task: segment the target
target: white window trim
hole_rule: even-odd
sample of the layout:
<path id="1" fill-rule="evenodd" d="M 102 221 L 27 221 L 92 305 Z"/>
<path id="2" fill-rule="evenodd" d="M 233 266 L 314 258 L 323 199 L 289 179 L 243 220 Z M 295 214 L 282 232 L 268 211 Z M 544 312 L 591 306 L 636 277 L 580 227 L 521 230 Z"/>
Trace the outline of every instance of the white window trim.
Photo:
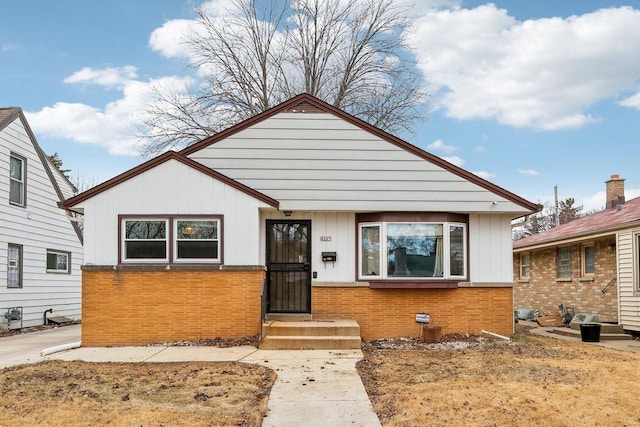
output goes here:
<path id="1" fill-rule="evenodd" d="M 23 207 L 26 206 L 26 158 L 10 152 L 10 164 L 12 158 L 19 160 L 21 165 L 21 180 L 11 177 L 11 173 L 9 171 L 9 201 L 11 205 Z M 11 200 L 11 191 L 10 189 L 12 180 L 21 184 L 21 202 L 16 202 Z"/>
<path id="2" fill-rule="evenodd" d="M 170 222 L 168 218 L 148 217 L 129 217 L 125 218 L 122 218 L 120 226 L 121 232 L 121 259 L 123 263 L 137 264 L 140 263 L 167 263 L 169 259 L 169 244 L 170 232 L 169 228 Z M 126 258 L 126 243 L 128 240 L 133 241 L 159 241 L 162 239 L 126 239 L 126 222 L 130 222 L 133 221 L 144 221 L 165 222 L 165 232 L 166 232 L 164 240 L 165 244 L 165 258 Z"/>
<path id="3" fill-rule="evenodd" d="M 530 251 L 525 253 L 521 253 L 520 256 L 520 272 L 519 277 L 522 279 L 529 279 L 531 274 L 531 255 Z M 523 273 L 523 268 L 525 265 L 523 262 L 523 257 L 525 257 L 526 256 L 530 257 L 529 258 L 529 265 L 528 263 L 529 270 L 529 274 L 525 276 Z"/>
<path id="4" fill-rule="evenodd" d="M 49 254 L 62 255 L 66 257 L 66 262 L 67 268 L 64 270 L 57 269 L 52 269 L 46 268 L 47 273 L 62 274 L 70 274 L 71 270 L 71 256 L 70 252 L 50 249 L 47 249 L 46 254 L 47 258 L 45 261 L 45 267 L 48 263 L 48 258 Z"/>
<path id="5" fill-rule="evenodd" d="M 587 243 L 582 245 L 581 250 L 581 272 L 583 277 L 586 276 L 593 276 L 595 273 L 595 267 L 596 249 L 595 245 L 592 241 L 591 243 Z M 594 249 L 594 271 L 592 272 L 586 272 L 586 249 L 590 247 Z"/>
<path id="6" fill-rule="evenodd" d="M 221 242 L 221 223 L 220 218 L 204 217 L 191 218 L 189 217 L 175 217 L 172 222 L 173 231 L 172 235 L 173 255 L 173 262 L 178 263 L 221 263 L 221 253 L 222 249 Z M 217 223 L 217 239 L 199 239 L 195 241 L 216 241 L 218 248 L 216 258 L 178 258 L 178 242 L 190 240 L 191 239 L 178 239 L 178 235 L 177 231 L 178 227 L 178 221 L 208 221 Z"/>
<path id="7" fill-rule="evenodd" d="M 410 281 L 423 280 L 428 281 L 451 280 L 465 280 L 468 274 L 467 270 L 468 258 L 467 224 L 463 223 L 453 222 L 413 221 L 379 221 L 377 222 L 363 222 L 358 224 L 358 238 L 357 242 L 358 260 L 358 276 L 359 280 L 373 280 Z M 388 277 L 387 246 L 387 224 L 418 224 L 443 225 L 443 277 Z M 381 274 L 377 276 L 368 276 L 362 274 L 362 227 L 380 226 L 380 268 Z M 463 275 L 452 275 L 450 271 L 450 226 L 462 227 L 463 231 Z"/>

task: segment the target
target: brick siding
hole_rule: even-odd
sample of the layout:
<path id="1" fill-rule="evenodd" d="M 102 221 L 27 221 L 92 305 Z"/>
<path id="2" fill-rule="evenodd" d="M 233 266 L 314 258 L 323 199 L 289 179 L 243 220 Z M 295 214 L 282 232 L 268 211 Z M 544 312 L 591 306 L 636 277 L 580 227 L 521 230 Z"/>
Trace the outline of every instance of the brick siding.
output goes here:
<path id="1" fill-rule="evenodd" d="M 573 307 L 575 312 L 598 313 L 601 321 L 610 322 L 617 322 L 617 283 L 613 282 L 603 295 L 602 291 L 613 278 L 617 277 L 615 237 L 611 236 L 592 241 L 595 247 L 595 273 L 591 276 L 582 277 L 582 244 L 571 244 L 572 275 L 570 280 L 556 280 L 556 262 L 557 246 L 530 251 L 530 276 L 527 280 L 520 277 L 520 253 L 514 253 L 514 300 L 516 309 L 526 307 L 537 309 L 542 313 L 558 314 L 558 305 L 562 303 L 566 306 Z"/>
<path id="2" fill-rule="evenodd" d="M 258 334 L 260 330 L 260 289 L 265 273 L 259 270 L 241 271 L 156 271 L 84 270 L 83 275 L 83 304 L 82 345 L 87 347 L 141 345 L 187 340 L 196 340 L 220 337 L 231 338 Z M 362 337 L 367 340 L 386 337 L 418 336 L 421 328 L 415 321 L 416 312 L 426 312 L 432 314 L 432 323 L 443 328 L 443 333 L 479 334 L 482 329 L 509 336 L 513 333 L 513 288 L 404 289 L 372 289 L 364 287 L 312 287 L 312 312 L 314 319 L 354 319 L 360 324 Z"/>
<path id="3" fill-rule="evenodd" d="M 141 345 L 186 340 L 209 339 L 219 337 L 232 338 L 258 334 L 260 330 L 260 291 L 265 272 L 260 270 L 240 271 L 117 271 L 83 271 L 82 310 L 82 345 L 87 347 Z"/>
<path id="4" fill-rule="evenodd" d="M 442 333 L 480 334 L 482 329 L 508 336 L 513 335 L 513 288 L 490 288 L 426 289 L 372 289 L 364 287 L 345 288 L 325 287 L 314 287 L 312 295 L 313 315 L 314 319 L 354 319 L 359 323 L 363 339 L 368 340 L 386 337 L 394 337 L 419 336 L 421 326 L 414 321 L 417 312 L 426 312 L 432 315 L 432 323 L 442 327 Z"/>

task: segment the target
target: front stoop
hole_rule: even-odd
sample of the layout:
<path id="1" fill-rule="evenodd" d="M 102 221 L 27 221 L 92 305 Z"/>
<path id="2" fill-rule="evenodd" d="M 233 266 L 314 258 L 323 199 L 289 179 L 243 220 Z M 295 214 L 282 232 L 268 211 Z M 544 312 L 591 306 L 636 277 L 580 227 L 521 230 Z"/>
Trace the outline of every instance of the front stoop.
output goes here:
<path id="1" fill-rule="evenodd" d="M 263 330 L 265 334 L 259 346 L 260 349 L 359 349 L 361 345 L 360 328 L 357 322 L 353 320 L 328 320 L 288 321 L 274 320 L 263 323 Z"/>
<path id="2" fill-rule="evenodd" d="M 600 341 L 617 340 L 631 340 L 634 338 L 630 335 L 625 333 L 622 325 L 617 324 L 599 323 L 601 327 L 600 337 Z M 554 333 L 560 335 L 577 338 L 581 338 L 580 322 L 572 322 L 569 328 L 556 328 L 551 331 Z M 585 322 L 588 323 L 598 323 L 596 322 Z"/>

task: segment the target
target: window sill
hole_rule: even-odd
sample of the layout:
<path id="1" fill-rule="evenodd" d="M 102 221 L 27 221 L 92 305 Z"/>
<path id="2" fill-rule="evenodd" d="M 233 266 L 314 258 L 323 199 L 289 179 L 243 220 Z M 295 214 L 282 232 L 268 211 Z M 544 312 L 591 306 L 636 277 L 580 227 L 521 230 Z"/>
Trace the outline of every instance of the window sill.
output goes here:
<path id="1" fill-rule="evenodd" d="M 594 277 L 592 276 L 583 276 L 585 277 L 580 277 L 578 280 L 581 282 L 592 282 L 594 281 Z"/>
<path id="2" fill-rule="evenodd" d="M 383 281 L 369 281 L 369 285 L 371 289 L 458 289 L 458 281 L 438 281 L 400 280 L 402 281 L 394 280 L 385 280 Z"/>
<path id="3" fill-rule="evenodd" d="M 530 279 L 528 278 L 522 278 L 517 280 L 518 283 L 530 283 Z"/>
<path id="4" fill-rule="evenodd" d="M 559 278 L 555 279 L 555 282 L 570 282 L 574 279 L 572 278 Z"/>

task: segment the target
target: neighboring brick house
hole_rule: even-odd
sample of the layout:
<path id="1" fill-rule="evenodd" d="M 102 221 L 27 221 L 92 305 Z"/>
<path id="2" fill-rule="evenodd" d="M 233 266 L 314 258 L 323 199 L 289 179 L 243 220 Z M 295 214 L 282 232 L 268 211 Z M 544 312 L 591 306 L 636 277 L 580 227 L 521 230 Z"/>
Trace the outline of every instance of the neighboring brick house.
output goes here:
<path id="1" fill-rule="evenodd" d="M 506 335 L 513 334 L 513 292 L 511 256 L 511 220 L 534 212 L 538 206 L 307 94 L 303 94 L 178 152 L 167 152 L 63 203 L 65 208 L 84 214 L 85 254 L 83 269 L 83 345 L 124 345 L 258 334 L 262 319 L 261 288 L 265 280 L 264 306 L 268 316 L 299 314 L 315 319 L 356 320 L 365 339 L 419 335 L 416 313 L 429 312 L 443 333 L 480 333 L 484 329 Z"/>
<path id="2" fill-rule="evenodd" d="M 625 202 L 624 191 L 624 180 L 613 174 L 606 184 L 606 209 L 559 226 L 514 242 L 514 308 L 528 307 L 555 314 L 560 304 L 574 308 L 575 312 L 598 313 L 601 322 L 620 322 L 626 330 L 640 330 L 638 271 L 638 242 L 640 234 L 640 197 Z"/>

